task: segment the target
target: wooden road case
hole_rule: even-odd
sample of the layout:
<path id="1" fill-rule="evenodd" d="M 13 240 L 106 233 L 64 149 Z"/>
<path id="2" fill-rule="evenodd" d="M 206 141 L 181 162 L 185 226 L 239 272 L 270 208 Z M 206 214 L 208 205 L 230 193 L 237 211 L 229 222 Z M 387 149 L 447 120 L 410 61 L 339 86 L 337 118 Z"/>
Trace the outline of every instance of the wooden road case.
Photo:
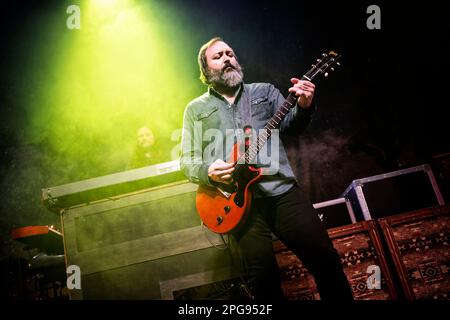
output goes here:
<path id="1" fill-rule="evenodd" d="M 410 300 L 450 300 L 450 205 L 428 208 L 384 218 L 378 220 L 390 254 L 392 258 L 406 298 Z"/>
<path id="2" fill-rule="evenodd" d="M 344 271 L 351 286 L 353 294 L 355 300 L 388 300 L 397 299 L 398 295 L 392 275 L 386 260 L 386 254 L 383 248 L 379 234 L 374 221 L 364 221 L 352 224 L 329 229 L 328 233 L 336 250 L 338 251 Z M 282 283 L 286 298 L 292 300 L 319 300 L 320 296 L 317 290 L 312 274 L 306 269 L 301 261 L 278 240 L 274 244 L 277 260 L 281 270 L 282 278 Z M 380 288 L 370 288 L 367 283 L 368 278 L 373 274 L 372 272 L 376 267 L 380 272 Z"/>

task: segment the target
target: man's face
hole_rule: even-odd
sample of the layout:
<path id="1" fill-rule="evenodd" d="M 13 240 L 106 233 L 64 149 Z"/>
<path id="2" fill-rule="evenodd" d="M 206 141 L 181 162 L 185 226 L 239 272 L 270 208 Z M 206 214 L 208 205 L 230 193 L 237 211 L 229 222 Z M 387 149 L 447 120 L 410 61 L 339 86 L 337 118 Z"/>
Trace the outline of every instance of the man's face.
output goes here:
<path id="1" fill-rule="evenodd" d="M 237 60 L 231 47 L 230 47 L 225 43 L 221 41 L 217 41 L 206 50 L 205 54 L 208 67 L 208 79 L 213 85 L 217 84 L 228 87 L 235 87 L 242 83 L 243 77 L 242 69 Z"/>

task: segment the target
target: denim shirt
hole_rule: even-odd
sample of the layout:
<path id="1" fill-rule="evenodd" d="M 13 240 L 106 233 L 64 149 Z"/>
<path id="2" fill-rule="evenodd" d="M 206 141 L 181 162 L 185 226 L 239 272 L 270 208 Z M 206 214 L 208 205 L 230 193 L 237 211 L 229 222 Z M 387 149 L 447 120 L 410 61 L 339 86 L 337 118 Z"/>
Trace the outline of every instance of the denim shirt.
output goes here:
<path id="1" fill-rule="evenodd" d="M 190 102 L 185 109 L 182 140 L 182 152 L 180 162 L 181 168 L 189 180 L 194 183 L 208 185 L 213 185 L 208 176 L 208 167 L 219 157 L 228 163 L 233 145 L 232 129 L 242 129 L 250 117 L 250 111 L 245 115 L 246 105 L 250 104 L 251 116 L 251 124 L 256 133 L 265 126 L 285 100 L 282 94 L 272 84 L 264 83 L 243 84 L 234 104 L 231 104 L 211 87 L 206 93 Z M 278 160 L 276 164 L 257 162 L 256 167 L 266 167 L 279 168 L 273 173 L 263 176 L 257 183 L 254 192 L 255 197 L 279 195 L 287 191 L 297 182 L 290 165 L 281 139 L 282 135 L 298 135 L 307 127 L 316 108 L 314 104 L 310 108 L 304 109 L 296 105 L 288 113 L 280 124 L 279 131 L 280 135 L 274 134 L 267 141 L 266 151 L 261 150 L 260 153 L 266 154 L 270 161 L 276 161 L 271 153 L 273 140 L 278 139 Z M 222 146 L 222 152 L 216 153 L 209 151 L 221 149 Z M 217 149 L 211 148 L 213 144 Z M 217 131 L 207 129 L 219 129 Z M 218 136 L 214 133 L 222 133 Z"/>

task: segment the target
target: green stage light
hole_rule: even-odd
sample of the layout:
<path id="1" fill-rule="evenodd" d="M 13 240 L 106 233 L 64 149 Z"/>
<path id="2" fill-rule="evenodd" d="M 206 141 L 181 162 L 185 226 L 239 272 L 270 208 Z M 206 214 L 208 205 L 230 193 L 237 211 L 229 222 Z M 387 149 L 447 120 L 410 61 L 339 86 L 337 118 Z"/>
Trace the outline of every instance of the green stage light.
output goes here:
<path id="1" fill-rule="evenodd" d="M 204 89 L 197 84 L 198 68 L 195 65 L 196 48 L 190 47 L 188 32 L 180 21 L 180 14 L 163 1 L 144 3 L 127 0 L 116 0 L 116 1 L 97 0 L 80 3 L 81 29 L 69 30 L 55 12 L 55 19 L 49 21 L 47 29 L 43 29 L 44 40 L 52 43 L 51 48 L 41 43 L 37 45 L 43 60 L 46 56 L 54 57 L 52 64 L 35 68 L 35 76 L 39 83 L 38 97 L 32 103 L 32 126 L 28 132 L 32 140 L 45 139 L 57 155 L 54 163 L 67 169 L 79 172 L 60 182 L 70 182 L 66 180 L 82 179 L 125 170 L 136 139 L 137 128 L 145 125 L 152 127 L 156 138 L 171 143 L 170 136 L 174 130 L 180 128 L 185 104 Z M 170 161 L 170 145 L 164 150 L 165 157 L 161 161 Z M 44 31 L 50 31 L 51 39 Z M 193 62 L 186 66 L 186 61 Z"/>

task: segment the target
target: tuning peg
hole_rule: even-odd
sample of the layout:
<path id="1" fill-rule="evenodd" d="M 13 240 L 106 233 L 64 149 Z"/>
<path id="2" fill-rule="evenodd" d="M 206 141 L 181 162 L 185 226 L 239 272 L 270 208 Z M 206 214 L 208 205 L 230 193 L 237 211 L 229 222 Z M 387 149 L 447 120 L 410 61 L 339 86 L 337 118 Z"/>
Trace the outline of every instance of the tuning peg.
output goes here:
<path id="1" fill-rule="evenodd" d="M 322 56 L 325 57 L 328 55 L 325 53 L 323 53 Z"/>
<path id="2" fill-rule="evenodd" d="M 336 62 L 336 65 L 338 66 L 342 65 L 338 62 Z"/>
<path id="3" fill-rule="evenodd" d="M 333 71 L 336 70 L 332 67 L 330 68 L 332 72 Z"/>
<path id="4" fill-rule="evenodd" d="M 316 59 L 317 63 L 318 62 L 322 61 L 320 59 Z"/>
<path id="5" fill-rule="evenodd" d="M 328 72 L 327 72 L 323 75 L 326 77 L 328 77 Z"/>

